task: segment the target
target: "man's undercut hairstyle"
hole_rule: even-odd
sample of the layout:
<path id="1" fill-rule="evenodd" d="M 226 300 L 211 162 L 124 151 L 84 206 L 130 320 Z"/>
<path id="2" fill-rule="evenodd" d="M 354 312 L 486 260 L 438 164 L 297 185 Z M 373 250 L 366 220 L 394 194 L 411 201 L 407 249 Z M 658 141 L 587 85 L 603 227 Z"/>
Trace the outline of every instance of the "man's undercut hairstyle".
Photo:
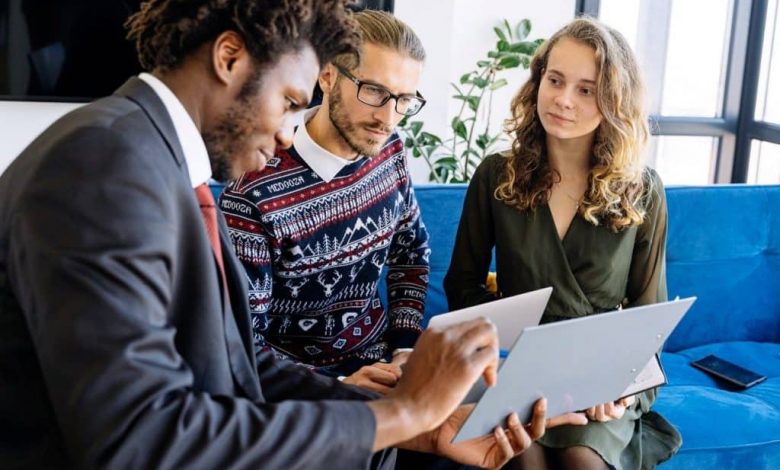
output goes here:
<path id="1" fill-rule="evenodd" d="M 250 54 L 259 66 L 275 63 L 281 55 L 311 45 L 321 64 L 331 61 L 336 55 L 355 52 L 359 41 L 352 13 L 346 7 L 350 0 L 148 0 L 141 5 L 140 11 L 129 18 L 126 24 L 129 39 L 135 42 L 141 66 L 147 70 L 165 71 L 174 68 L 182 62 L 186 56 L 226 31 L 234 31 L 242 36 Z"/>
<path id="2" fill-rule="evenodd" d="M 399 53 L 420 62 L 424 62 L 426 57 L 425 51 L 421 41 L 411 27 L 391 14 L 383 11 L 363 10 L 354 15 L 360 36 L 360 44 L 371 44 L 383 47 Z M 333 62 L 349 70 L 355 70 L 360 64 L 360 51 L 350 52 L 339 55 Z"/>

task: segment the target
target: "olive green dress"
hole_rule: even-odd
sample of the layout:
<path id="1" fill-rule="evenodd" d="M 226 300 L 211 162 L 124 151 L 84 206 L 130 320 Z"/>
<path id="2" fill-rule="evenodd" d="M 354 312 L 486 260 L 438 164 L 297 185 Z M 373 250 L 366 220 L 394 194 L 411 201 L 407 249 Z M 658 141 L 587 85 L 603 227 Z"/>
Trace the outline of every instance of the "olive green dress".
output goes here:
<path id="1" fill-rule="evenodd" d="M 641 225 L 615 232 L 603 226 L 595 226 L 576 214 L 563 240 L 559 239 L 549 206 L 543 205 L 532 211 L 519 211 L 497 200 L 494 195 L 505 160 L 498 154 L 485 159 L 476 171 L 468 189 L 450 266 L 444 282 L 450 310 L 495 300 L 495 296 L 484 288 L 494 247 L 499 291 L 506 297 L 549 286 L 555 287 L 541 322 L 547 322 L 588 315 L 615 309 L 667 300 L 665 277 L 665 247 L 667 227 L 667 210 L 662 183 L 653 169 L 645 171 L 649 190 L 643 199 L 647 215 Z M 592 422 L 585 426 L 567 426 L 550 429 L 539 442 L 545 446 L 558 448 L 579 445 L 590 447 L 614 468 L 627 470 L 651 468 L 672 456 L 681 444 L 681 436 L 665 419 L 650 409 L 657 393 L 657 389 L 638 394 L 636 402 L 621 419 L 605 423 Z"/>

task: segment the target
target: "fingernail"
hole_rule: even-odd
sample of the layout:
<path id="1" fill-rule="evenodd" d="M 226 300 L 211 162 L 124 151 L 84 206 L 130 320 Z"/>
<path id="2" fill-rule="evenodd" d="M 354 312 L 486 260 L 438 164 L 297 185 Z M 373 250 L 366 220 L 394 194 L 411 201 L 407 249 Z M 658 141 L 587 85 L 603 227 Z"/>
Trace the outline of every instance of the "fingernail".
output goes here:
<path id="1" fill-rule="evenodd" d="M 547 402 L 546 398 L 542 398 L 540 404 L 540 409 L 541 411 L 546 412 L 547 408 Z"/>
<path id="2" fill-rule="evenodd" d="M 520 424 L 518 415 L 516 413 L 512 413 L 509 417 L 509 425 L 512 426 L 516 426 Z"/>

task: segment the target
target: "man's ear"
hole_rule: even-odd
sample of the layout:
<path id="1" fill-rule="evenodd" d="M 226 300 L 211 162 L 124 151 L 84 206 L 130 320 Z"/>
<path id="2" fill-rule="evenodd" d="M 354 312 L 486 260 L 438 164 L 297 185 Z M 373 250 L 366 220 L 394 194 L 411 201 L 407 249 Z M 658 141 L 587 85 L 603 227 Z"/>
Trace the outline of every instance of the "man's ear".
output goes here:
<path id="1" fill-rule="evenodd" d="M 214 72 L 218 80 L 229 86 L 237 84 L 243 84 L 247 74 L 251 69 L 251 65 L 252 61 L 243 38 L 237 33 L 233 31 L 225 31 L 216 38 L 213 44 L 211 57 Z"/>
<path id="2" fill-rule="evenodd" d="M 331 63 L 327 63 L 322 69 L 318 77 L 318 82 L 321 89 L 323 93 L 330 94 L 335 84 L 338 76 L 338 72 L 335 66 Z"/>

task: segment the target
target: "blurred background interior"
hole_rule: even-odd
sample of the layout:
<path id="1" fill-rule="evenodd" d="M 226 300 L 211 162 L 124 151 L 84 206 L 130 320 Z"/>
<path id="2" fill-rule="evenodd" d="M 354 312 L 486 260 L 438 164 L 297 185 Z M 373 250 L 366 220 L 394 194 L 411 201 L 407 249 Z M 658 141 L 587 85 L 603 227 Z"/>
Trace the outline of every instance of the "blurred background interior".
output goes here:
<path id="1" fill-rule="evenodd" d="M 648 100 L 654 136 L 646 155 L 646 162 L 658 170 L 667 185 L 704 185 L 721 183 L 780 184 L 780 37 L 778 33 L 778 0 L 523 0 L 446 1 L 378 0 L 357 2 L 356 8 L 373 8 L 392 12 L 416 30 L 427 50 L 428 58 L 420 88 L 429 103 L 417 117 L 429 132 L 445 137 L 452 134 L 451 123 L 463 103 L 452 99 L 454 84 L 495 46 L 497 37 L 493 27 L 530 20 L 529 40 L 545 38 L 576 15 L 587 14 L 598 18 L 622 32 L 639 55 L 648 85 Z M 59 115 L 93 98 L 111 93 L 129 76 L 140 71 L 132 44 L 124 39 L 123 21 L 140 6 L 141 0 L 0 0 L 0 172 L 32 138 Z M 494 130 L 502 128 L 511 97 L 527 77 L 528 71 L 520 67 L 504 72 L 507 85 L 493 91 L 491 112 L 481 110 L 477 116 Z M 422 158 L 410 158 L 414 180 L 418 183 L 428 182 L 430 169 Z"/>

